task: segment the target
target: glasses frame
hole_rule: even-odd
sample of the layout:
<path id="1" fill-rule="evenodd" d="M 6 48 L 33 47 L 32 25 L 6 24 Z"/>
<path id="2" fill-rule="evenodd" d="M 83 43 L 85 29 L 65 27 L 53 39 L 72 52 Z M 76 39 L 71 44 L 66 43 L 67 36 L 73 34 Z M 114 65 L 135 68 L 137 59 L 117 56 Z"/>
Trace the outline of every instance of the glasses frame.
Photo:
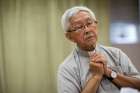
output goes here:
<path id="1" fill-rule="evenodd" d="M 90 21 L 83 25 L 79 27 L 76 27 L 72 30 L 69 29 L 67 32 L 83 32 L 81 31 L 85 30 L 86 26 L 87 27 L 97 26 L 95 25 L 99 22 L 95 20 L 90 20 Z"/>

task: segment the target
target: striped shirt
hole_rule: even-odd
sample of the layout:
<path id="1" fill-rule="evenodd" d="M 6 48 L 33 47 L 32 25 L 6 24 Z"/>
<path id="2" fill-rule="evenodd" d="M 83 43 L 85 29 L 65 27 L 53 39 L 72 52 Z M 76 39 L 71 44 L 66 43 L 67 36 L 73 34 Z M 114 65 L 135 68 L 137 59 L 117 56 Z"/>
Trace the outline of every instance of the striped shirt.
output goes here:
<path id="1" fill-rule="evenodd" d="M 58 75 L 57 79 L 58 83 L 58 93 L 81 93 L 81 92 L 85 86 L 91 75 L 91 73 L 89 69 L 89 64 L 90 60 L 89 57 L 88 52 L 84 51 L 77 47 L 76 47 L 64 61 L 62 64 L 60 64 L 58 71 Z M 97 52 L 102 53 L 107 59 L 107 66 L 108 66 L 119 73 L 125 73 L 126 75 L 130 75 L 133 77 L 135 77 L 140 78 L 140 76 L 137 70 L 132 63 L 126 54 L 119 49 L 117 48 L 104 46 L 102 45 L 97 45 L 95 49 L 96 51 Z M 101 82 L 97 91 L 97 93 L 120 93 L 120 91 L 118 87 L 116 86 L 110 81 L 106 78 L 104 77 Z"/>

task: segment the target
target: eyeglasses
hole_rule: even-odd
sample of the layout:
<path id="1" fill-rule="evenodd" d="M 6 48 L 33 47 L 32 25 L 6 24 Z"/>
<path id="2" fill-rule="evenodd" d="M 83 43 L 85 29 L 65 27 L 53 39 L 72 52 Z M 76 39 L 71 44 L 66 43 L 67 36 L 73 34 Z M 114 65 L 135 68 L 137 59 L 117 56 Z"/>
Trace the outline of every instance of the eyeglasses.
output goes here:
<path id="1" fill-rule="evenodd" d="M 72 28 L 70 28 L 72 29 L 67 31 L 69 32 L 83 32 L 81 31 L 85 30 L 86 27 L 91 27 L 95 26 L 98 22 L 94 20 L 88 20 L 85 25 L 82 25 L 76 26 Z"/>

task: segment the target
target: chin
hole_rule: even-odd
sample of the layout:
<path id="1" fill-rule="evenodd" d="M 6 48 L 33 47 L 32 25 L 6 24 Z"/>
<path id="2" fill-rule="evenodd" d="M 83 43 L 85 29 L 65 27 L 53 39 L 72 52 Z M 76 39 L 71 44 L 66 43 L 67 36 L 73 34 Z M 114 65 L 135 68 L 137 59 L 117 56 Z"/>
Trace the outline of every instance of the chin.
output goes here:
<path id="1" fill-rule="evenodd" d="M 96 41 L 94 40 L 95 41 L 91 40 L 93 41 L 86 41 L 86 42 L 79 45 L 79 47 L 82 47 L 80 48 L 86 51 L 91 51 L 95 49 L 96 45 Z"/>
<path id="2" fill-rule="evenodd" d="M 93 51 L 91 50 L 95 49 L 96 45 L 96 42 L 91 42 L 89 43 L 88 43 L 87 47 L 88 51 Z"/>
<path id="3" fill-rule="evenodd" d="M 91 51 L 95 49 L 95 45 L 93 44 L 89 45 L 88 45 L 83 48 L 85 51 Z"/>

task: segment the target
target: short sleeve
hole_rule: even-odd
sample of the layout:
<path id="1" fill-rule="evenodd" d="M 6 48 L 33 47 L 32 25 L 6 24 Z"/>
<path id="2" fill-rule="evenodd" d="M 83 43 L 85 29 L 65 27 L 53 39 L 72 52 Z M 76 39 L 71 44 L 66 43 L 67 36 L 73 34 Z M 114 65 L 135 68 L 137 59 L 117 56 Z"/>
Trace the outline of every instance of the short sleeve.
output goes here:
<path id="1" fill-rule="evenodd" d="M 120 50 L 119 49 L 120 63 L 122 67 L 122 71 L 123 69 L 124 74 L 130 76 L 140 78 L 140 75 L 138 71 L 132 62 L 126 54 Z"/>

